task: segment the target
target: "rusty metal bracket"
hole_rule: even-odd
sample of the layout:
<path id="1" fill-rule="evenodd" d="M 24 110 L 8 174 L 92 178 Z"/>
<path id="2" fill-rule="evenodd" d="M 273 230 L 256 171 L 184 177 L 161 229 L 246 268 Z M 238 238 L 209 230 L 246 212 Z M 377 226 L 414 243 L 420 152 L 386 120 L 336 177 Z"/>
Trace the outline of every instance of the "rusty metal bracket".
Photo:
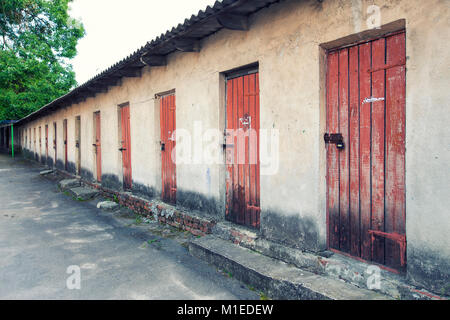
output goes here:
<path id="1" fill-rule="evenodd" d="M 234 147 L 234 144 L 227 144 L 225 143 L 221 146 L 223 146 L 223 149 L 232 148 Z"/>
<path id="2" fill-rule="evenodd" d="M 406 61 L 400 61 L 400 62 L 389 65 L 384 65 L 376 68 L 372 68 L 367 70 L 368 73 L 373 73 L 378 71 L 385 70 L 400 66 L 404 66 L 406 65 Z"/>
<path id="3" fill-rule="evenodd" d="M 375 237 L 379 237 L 388 239 L 398 243 L 400 248 L 400 263 L 402 267 L 404 267 L 406 263 L 405 264 L 406 248 L 406 236 L 395 232 L 391 233 L 388 233 L 376 230 L 368 230 L 368 232 L 371 236 L 372 258 L 373 256 L 373 244 L 375 240 Z"/>
<path id="4" fill-rule="evenodd" d="M 261 210 L 261 208 L 253 205 L 247 205 L 247 210 L 256 210 L 254 211 L 260 212 Z"/>

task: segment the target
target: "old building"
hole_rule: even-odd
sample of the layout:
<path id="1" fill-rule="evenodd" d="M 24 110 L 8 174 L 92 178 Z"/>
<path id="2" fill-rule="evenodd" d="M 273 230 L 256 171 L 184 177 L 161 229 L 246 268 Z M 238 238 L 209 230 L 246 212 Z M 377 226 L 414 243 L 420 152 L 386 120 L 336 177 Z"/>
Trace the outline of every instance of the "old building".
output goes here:
<path id="1" fill-rule="evenodd" d="M 95 77 L 18 122 L 15 126 L 24 153 L 44 163 L 83 177 L 87 181 L 96 182 L 109 189 L 129 191 L 198 213 L 217 222 L 225 221 L 252 230 L 272 244 L 314 254 L 327 250 L 345 258 L 375 264 L 438 293 L 448 293 L 450 268 L 450 226 L 448 186 L 449 134 L 449 31 L 450 3 L 444 0 L 372 0 L 284 0 L 223 0 L 192 17 Z"/>

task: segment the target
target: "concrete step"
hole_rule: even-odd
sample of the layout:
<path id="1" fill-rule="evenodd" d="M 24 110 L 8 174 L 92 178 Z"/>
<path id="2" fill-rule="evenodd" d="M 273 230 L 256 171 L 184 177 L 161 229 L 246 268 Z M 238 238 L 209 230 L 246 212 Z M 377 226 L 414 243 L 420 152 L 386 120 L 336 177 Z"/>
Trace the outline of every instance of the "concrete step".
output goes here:
<path id="1" fill-rule="evenodd" d="M 373 291 L 360 288 L 340 280 L 330 278 L 312 273 L 287 264 L 281 261 L 268 257 L 246 248 L 234 244 L 230 242 L 211 235 L 192 240 L 189 244 L 189 250 L 192 255 L 228 272 L 237 279 L 265 293 L 271 298 L 275 299 L 292 300 L 328 299 L 337 300 L 386 300 L 392 298 Z"/>
<path id="2" fill-rule="evenodd" d="M 68 190 L 71 195 L 78 200 L 84 201 L 93 199 L 94 198 L 99 194 L 99 191 L 97 190 L 84 187 L 75 187 L 77 188 L 72 188 Z"/>
<path id="3" fill-rule="evenodd" d="M 58 184 L 58 186 L 61 190 L 65 190 L 73 188 L 80 187 L 81 185 L 81 184 L 80 180 L 76 179 L 63 179 L 65 180 L 61 180 Z"/>

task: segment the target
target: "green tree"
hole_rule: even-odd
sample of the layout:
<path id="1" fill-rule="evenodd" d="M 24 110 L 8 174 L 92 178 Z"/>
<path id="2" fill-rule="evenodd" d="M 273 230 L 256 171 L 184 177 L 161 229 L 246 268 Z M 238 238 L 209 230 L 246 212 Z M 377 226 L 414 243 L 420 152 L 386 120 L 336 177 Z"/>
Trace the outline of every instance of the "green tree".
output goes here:
<path id="1" fill-rule="evenodd" d="M 0 0 L 0 120 L 22 118 L 58 97 L 66 93 L 76 85 L 75 75 L 69 62 L 76 54 L 76 47 L 78 40 L 84 36 L 84 28 L 80 22 L 70 17 L 68 13 L 68 5 L 73 0 Z"/>

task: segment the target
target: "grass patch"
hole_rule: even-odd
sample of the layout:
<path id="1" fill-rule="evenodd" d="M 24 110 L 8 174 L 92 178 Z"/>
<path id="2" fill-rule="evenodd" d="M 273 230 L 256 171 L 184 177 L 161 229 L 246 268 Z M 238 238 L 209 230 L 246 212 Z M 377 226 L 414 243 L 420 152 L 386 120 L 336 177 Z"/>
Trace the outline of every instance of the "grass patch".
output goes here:
<path id="1" fill-rule="evenodd" d="M 149 240 L 146 242 L 150 245 L 154 243 L 157 243 L 161 241 L 157 239 L 151 239 L 153 240 Z"/>
<path id="2" fill-rule="evenodd" d="M 267 295 L 262 292 L 259 293 L 260 297 L 260 300 L 271 300 Z"/>
<path id="3" fill-rule="evenodd" d="M 141 216 L 137 215 L 135 217 L 135 224 L 138 225 L 142 224 L 143 220 Z"/>
<path id="4" fill-rule="evenodd" d="M 224 269 L 222 270 L 219 269 L 220 272 L 224 275 L 230 278 L 233 278 L 233 274 L 227 270 Z"/>

